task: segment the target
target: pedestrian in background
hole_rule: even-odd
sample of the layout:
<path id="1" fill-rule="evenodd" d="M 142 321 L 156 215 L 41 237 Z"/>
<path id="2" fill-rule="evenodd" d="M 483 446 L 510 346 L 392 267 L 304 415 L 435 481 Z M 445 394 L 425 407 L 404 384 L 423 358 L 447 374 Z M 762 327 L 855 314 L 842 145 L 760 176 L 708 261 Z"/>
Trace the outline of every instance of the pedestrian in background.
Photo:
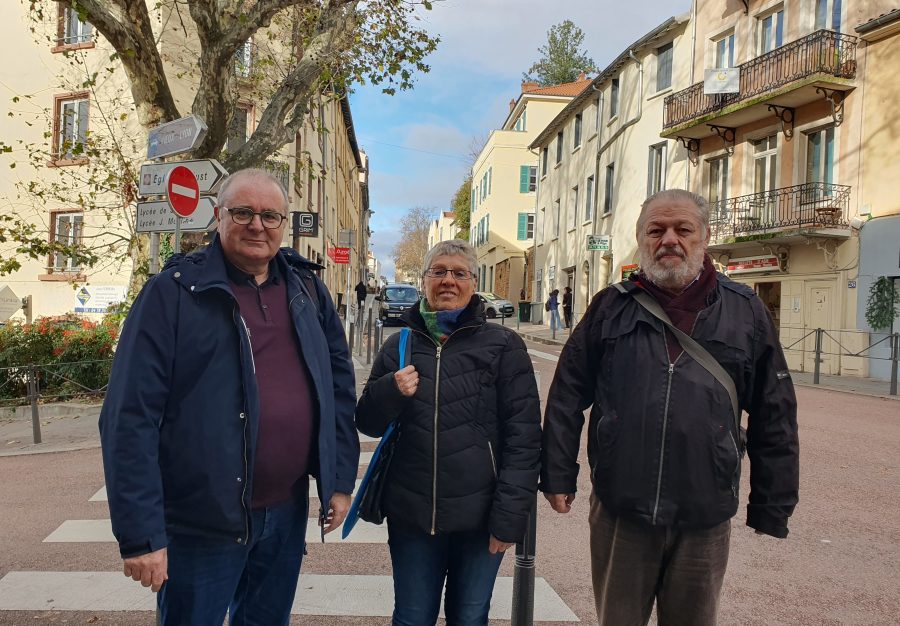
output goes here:
<path id="1" fill-rule="evenodd" d="M 585 409 L 590 408 L 588 454 L 593 490 L 590 503 L 591 555 L 596 608 L 600 625 L 647 624 L 655 600 L 659 624 L 715 625 L 720 592 L 728 558 L 732 516 L 737 512 L 744 434 L 734 409 L 747 411 L 746 447 L 752 467 L 746 524 L 760 533 L 784 539 L 788 533 L 787 522 L 798 500 L 799 460 L 795 394 L 777 332 L 765 307 L 750 288 L 717 274 L 706 252 L 710 236 L 708 204 L 701 196 L 682 190 L 666 190 L 646 199 L 636 225 L 641 271 L 624 283 L 600 291 L 563 349 L 545 407 L 541 489 L 556 512 L 568 513 L 575 497 L 579 449 Z M 668 327 L 650 309 L 665 313 L 684 337 Z"/>
<path id="2" fill-rule="evenodd" d="M 305 545 L 309 475 L 316 476 L 319 501 L 326 504 L 318 519 L 326 533 L 340 526 L 346 514 L 358 469 L 359 443 L 353 424 L 355 381 L 344 332 L 325 285 L 312 273 L 317 267 L 289 248 L 281 248 L 288 208 L 288 193 L 270 173 L 254 169 L 235 172 L 221 185 L 216 209 L 217 233 L 210 247 L 189 256 L 173 256 L 161 273 L 147 281 L 125 321 L 99 423 L 112 526 L 124 561 L 124 574 L 158 592 L 159 619 L 163 625 L 221 626 L 228 611 L 233 624 L 288 625 Z"/>
<path id="3" fill-rule="evenodd" d="M 385 484 L 383 508 L 386 514 L 395 591 L 394 626 L 424 626 L 436 623 L 446 580 L 445 612 L 448 625 L 486 625 L 495 578 L 505 550 L 523 538 L 536 487 L 540 452 L 540 407 L 533 367 L 522 338 L 504 326 L 486 323 L 483 304 L 475 293 L 476 259 L 473 247 L 463 240 L 438 242 L 426 255 L 423 274 L 425 297 L 402 316 L 410 330 L 408 365 L 399 370 L 399 333 L 391 336 L 378 354 L 356 410 L 357 427 L 364 433 L 378 438 L 392 421 L 399 421 L 400 432 Z"/>
<path id="4" fill-rule="evenodd" d="M 568 330 L 572 325 L 573 295 L 572 290 L 569 286 L 565 286 L 562 303 L 565 326 Z"/>
<path id="5" fill-rule="evenodd" d="M 552 330 L 556 330 L 561 329 L 562 326 L 559 313 L 559 289 L 554 289 L 550 294 L 548 301 L 548 309 L 550 313 L 550 324 Z"/>
<path id="6" fill-rule="evenodd" d="M 367 288 L 364 281 L 360 280 L 355 287 L 356 298 L 357 302 L 357 315 L 360 320 L 362 319 L 367 292 Z"/>

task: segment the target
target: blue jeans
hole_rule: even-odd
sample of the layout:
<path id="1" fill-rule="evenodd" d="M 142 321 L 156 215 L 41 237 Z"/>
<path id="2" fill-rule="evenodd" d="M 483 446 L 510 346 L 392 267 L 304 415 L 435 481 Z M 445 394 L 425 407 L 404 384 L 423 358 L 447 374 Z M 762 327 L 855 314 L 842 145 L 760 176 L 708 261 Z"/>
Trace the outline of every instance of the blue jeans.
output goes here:
<path id="1" fill-rule="evenodd" d="M 550 314 L 550 321 L 551 329 L 556 330 L 561 329 L 561 323 L 560 316 L 558 308 L 556 309 L 551 309 Z"/>
<path id="2" fill-rule="evenodd" d="M 304 550 L 309 501 L 305 496 L 299 501 L 251 511 L 251 535 L 246 545 L 222 539 L 212 539 L 181 535 L 170 535 L 168 549 L 168 578 L 157 596 L 160 622 L 163 626 L 222 626 L 227 610 L 232 626 L 288 626 Z"/>
<path id="3" fill-rule="evenodd" d="M 399 529 L 388 520 L 389 543 L 393 572 L 395 603 L 392 626 L 427 626 L 437 623 L 442 591 L 446 579 L 445 614 L 448 626 L 486 626 L 494 584 L 504 553 L 492 554 L 488 552 L 489 536 L 487 531 L 462 532 L 434 536 L 424 533 Z"/>

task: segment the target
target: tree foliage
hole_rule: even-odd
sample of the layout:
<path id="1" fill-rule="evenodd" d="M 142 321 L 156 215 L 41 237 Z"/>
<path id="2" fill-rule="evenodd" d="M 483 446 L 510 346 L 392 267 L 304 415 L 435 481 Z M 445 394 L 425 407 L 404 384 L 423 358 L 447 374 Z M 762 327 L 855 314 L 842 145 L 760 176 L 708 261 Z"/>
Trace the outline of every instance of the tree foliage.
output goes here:
<path id="1" fill-rule="evenodd" d="M 451 203 L 455 216 L 454 223 L 458 230 L 456 237 L 460 239 L 469 240 L 470 230 L 471 226 L 470 221 L 471 199 L 472 180 L 470 175 L 468 175 L 455 193 Z"/>
<path id="2" fill-rule="evenodd" d="M 428 250 L 428 231 L 434 215 L 439 211 L 435 208 L 415 207 L 409 210 L 400 221 L 400 239 L 392 251 L 396 274 L 400 276 L 408 274 L 418 275 L 423 269 L 422 265 L 424 257 Z"/>
<path id="3" fill-rule="evenodd" d="M 870 327 L 875 330 L 890 328 L 894 320 L 898 315 L 898 308 L 900 308 L 900 298 L 892 278 L 881 276 L 870 287 L 865 314 L 866 320 Z"/>
<path id="4" fill-rule="evenodd" d="M 582 71 L 588 74 L 596 72 L 597 68 L 594 62 L 581 47 L 584 39 L 584 32 L 570 20 L 566 20 L 551 27 L 547 34 L 547 43 L 538 48 L 541 58 L 531 66 L 529 70 L 523 74 L 523 80 L 538 82 L 542 87 L 576 81 Z"/>

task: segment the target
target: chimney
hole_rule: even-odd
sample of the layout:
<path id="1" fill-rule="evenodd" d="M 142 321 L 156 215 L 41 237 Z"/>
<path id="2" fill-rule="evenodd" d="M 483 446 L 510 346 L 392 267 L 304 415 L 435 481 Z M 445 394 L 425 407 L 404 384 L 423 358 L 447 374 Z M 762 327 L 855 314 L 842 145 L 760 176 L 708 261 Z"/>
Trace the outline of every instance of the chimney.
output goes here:
<path id="1" fill-rule="evenodd" d="M 533 81 L 523 81 L 521 85 L 521 89 L 522 93 L 527 93 L 535 90 L 540 88 L 540 83 Z"/>
<path id="2" fill-rule="evenodd" d="M 586 78 L 586 73 L 583 71 L 581 71 L 578 78 L 578 81 L 584 81 Z"/>
<path id="3" fill-rule="evenodd" d="M 514 109 L 516 105 L 516 101 L 515 99 L 511 99 L 509 102 L 509 112 L 511 113 Z"/>

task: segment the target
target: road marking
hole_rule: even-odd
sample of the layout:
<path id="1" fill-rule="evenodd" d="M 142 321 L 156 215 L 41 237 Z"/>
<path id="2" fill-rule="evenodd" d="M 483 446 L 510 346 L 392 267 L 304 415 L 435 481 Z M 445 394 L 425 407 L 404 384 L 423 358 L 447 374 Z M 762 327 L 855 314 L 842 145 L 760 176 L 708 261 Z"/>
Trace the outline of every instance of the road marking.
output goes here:
<path id="1" fill-rule="evenodd" d="M 528 348 L 528 353 L 533 356 L 555 362 L 559 362 L 559 356 L 554 354 L 544 352 Z"/>
<path id="2" fill-rule="evenodd" d="M 156 595 L 118 572 L 34 572 L 14 571 L 6 574 L 0 581 L 0 611 L 154 611 L 156 603 Z M 371 617 L 389 617 L 393 608 L 393 585 L 391 576 L 301 574 L 300 580 L 292 609 L 292 614 Z M 534 621 L 571 622 L 580 621 L 543 578 L 535 578 Z M 498 577 L 495 583 L 490 619 L 510 620 L 511 615 L 513 580 L 509 577 Z"/>
<path id="3" fill-rule="evenodd" d="M 93 520 L 66 520 L 55 530 L 42 541 L 45 543 L 104 543 L 116 541 L 111 528 L 111 519 L 95 519 Z M 387 528 L 386 524 L 376 525 L 360 520 L 347 539 L 341 539 L 340 527 L 325 536 L 325 543 L 387 544 Z M 307 543 L 321 543 L 321 535 L 316 518 L 310 518 L 307 525 L 306 538 Z"/>

